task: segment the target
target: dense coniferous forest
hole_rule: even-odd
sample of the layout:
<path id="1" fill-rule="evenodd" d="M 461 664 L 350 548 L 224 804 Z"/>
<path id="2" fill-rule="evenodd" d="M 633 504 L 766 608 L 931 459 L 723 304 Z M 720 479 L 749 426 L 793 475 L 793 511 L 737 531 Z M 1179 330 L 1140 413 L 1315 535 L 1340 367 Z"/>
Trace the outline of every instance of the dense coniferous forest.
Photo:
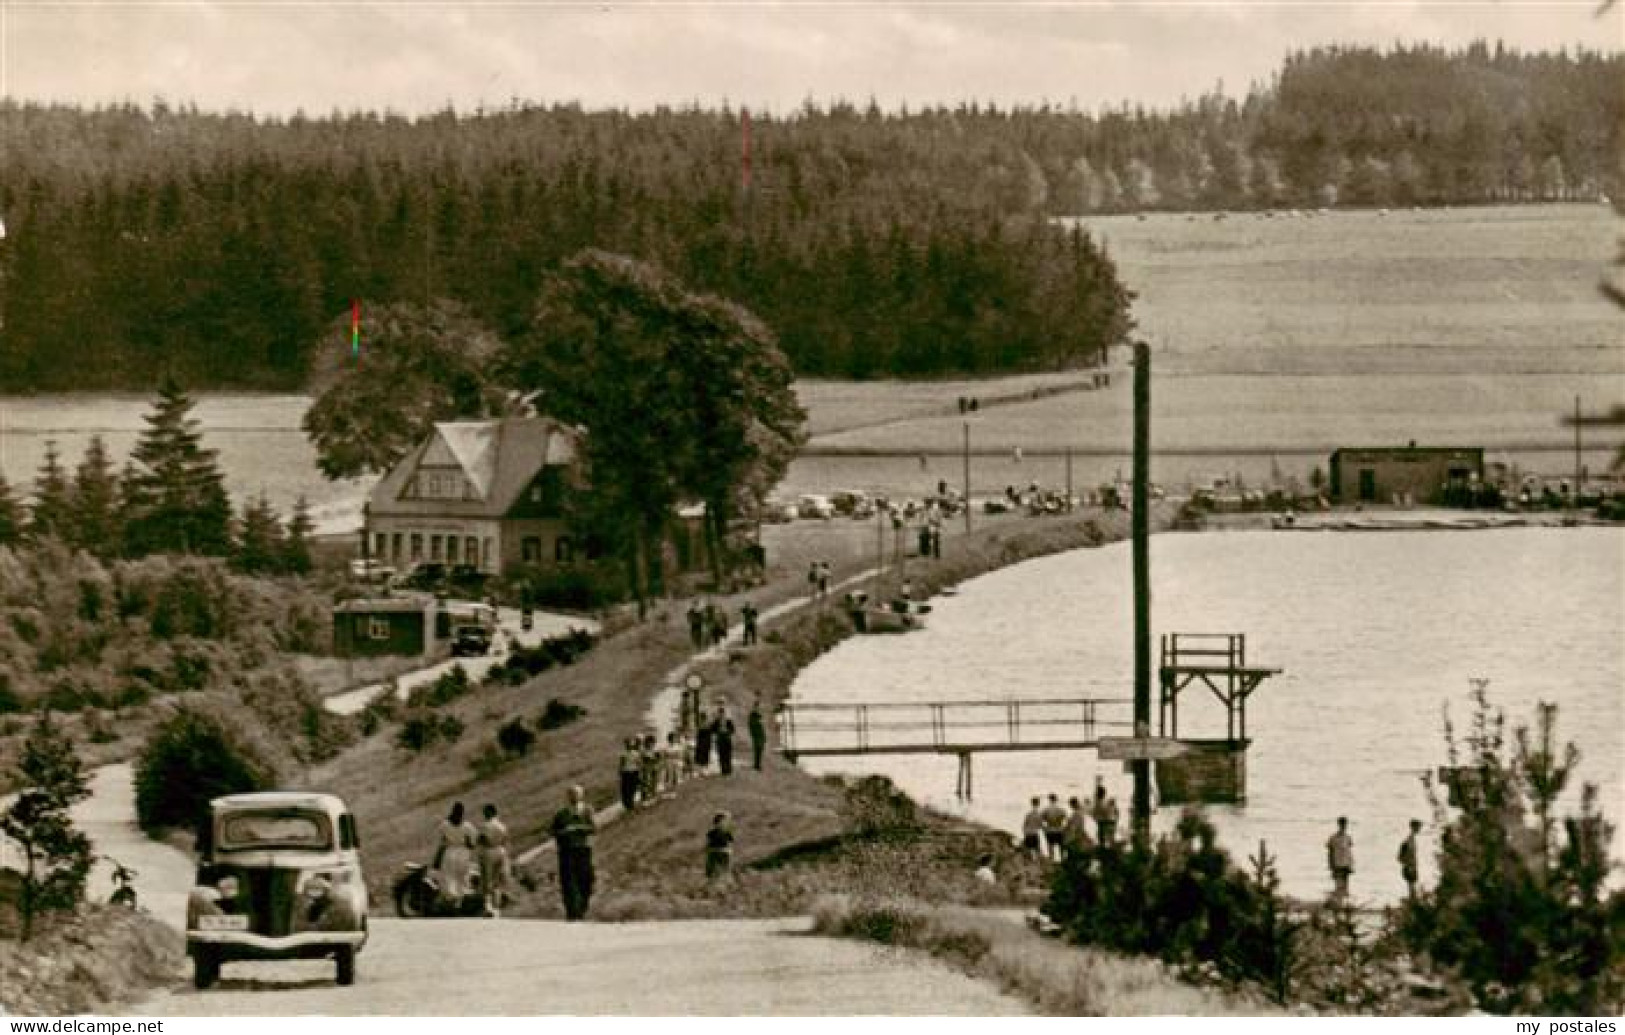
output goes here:
<path id="1" fill-rule="evenodd" d="M 1049 105 L 1004 110 L 975 104 L 893 112 L 843 103 L 751 120 L 748 184 L 742 112 L 685 108 L 640 113 L 531 106 L 415 118 L 370 114 L 272 119 L 134 104 L 91 110 L 0 102 L 0 219 L 0 392 L 148 387 L 168 372 L 192 387 L 297 389 L 305 383 L 315 342 L 353 302 L 454 298 L 500 335 L 518 334 L 530 319 L 541 274 L 587 246 L 657 261 L 692 286 L 736 300 L 767 320 L 800 374 L 861 378 L 1048 369 L 1086 364 L 1129 331 L 1128 295 L 1096 244 L 1050 217 L 1114 211 L 1404 205 L 1583 198 L 1617 190 L 1624 58 L 1590 53 L 1526 55 L 1478 44 L 1466 50 L 1325 48 L 1291 56 L 1275 79 L 1238 100 L 1215 93 L 1164 113 L 1131 108 L 1089 114 Z"/>

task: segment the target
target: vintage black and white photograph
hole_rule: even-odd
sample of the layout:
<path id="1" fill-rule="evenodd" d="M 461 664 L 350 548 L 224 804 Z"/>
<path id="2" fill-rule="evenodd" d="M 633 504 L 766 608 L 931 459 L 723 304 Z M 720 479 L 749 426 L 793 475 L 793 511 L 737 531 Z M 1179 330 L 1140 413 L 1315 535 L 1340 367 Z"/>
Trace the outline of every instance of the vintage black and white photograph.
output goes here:
<path id="1" fill-rule="evenodd" d="M 1625 1013 L 1625 11 L 1619 0 L 651 0 L 0 0 L 0 1014 L 40 1017 L 1537 1016 L 1594 1024 Z"/>

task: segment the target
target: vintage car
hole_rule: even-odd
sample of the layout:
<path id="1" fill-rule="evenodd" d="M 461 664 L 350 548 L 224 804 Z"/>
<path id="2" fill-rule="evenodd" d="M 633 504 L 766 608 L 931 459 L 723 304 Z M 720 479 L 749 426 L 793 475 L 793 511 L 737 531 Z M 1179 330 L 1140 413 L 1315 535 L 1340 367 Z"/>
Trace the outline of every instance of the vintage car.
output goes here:
<path id="1" fill-rule="evenodd" d="M 367 941 L 368 895 L 360 864 L 359 837 L 355 820 L 342 800 L 332 795 L 291 790 L 230 795 L 212 800 L 210 815 L 199 831 L 197 880 L 188 898 L 186 922 L 187 953 L 193 960 L 195 986 L 207 989 L 219 979 L 222 963 L 237 960 L 333 958 L 340 986 L 354 983 L 357 955 Z"/>
<path id="2" fill-rule="evenodd" d="M 489 628 L 480 624 L 460 624 L 453 629 L 451 648 L 451 653 L 453 657 L 470 656 L 485 656 L 490 652 L 492 645 L 492 634 Z"/>

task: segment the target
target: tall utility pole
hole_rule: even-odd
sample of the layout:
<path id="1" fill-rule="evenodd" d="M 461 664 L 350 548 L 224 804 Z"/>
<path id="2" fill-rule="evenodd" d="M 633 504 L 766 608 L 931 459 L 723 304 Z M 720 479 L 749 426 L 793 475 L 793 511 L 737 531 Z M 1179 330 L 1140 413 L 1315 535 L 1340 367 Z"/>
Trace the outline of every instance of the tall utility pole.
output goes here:
<path id="1" fill-rule="evenodd" d="M 1132 504 L 1131 521 L 1134 598 L 1134 720 L 1136 737 L 1148 737 L 1150 733 L 1151 691 L 1151 598 L 1149 552 L 1150 352 L 1145 342 L 1136 342 L 1134 346 Z M 1135 839 L 1148 838 L 1150 827 L 1150 761 L 1141 759 L 1132 762 L 1133 786 L 1132 822 Z"/>
<path id="2" fill-rule="evenodd" d="M 963 423 L 963 495 L 965 530 L 968 534 L 972 528 L 972 517 L 970 475 L 970 423 L 967 418 Z"/>

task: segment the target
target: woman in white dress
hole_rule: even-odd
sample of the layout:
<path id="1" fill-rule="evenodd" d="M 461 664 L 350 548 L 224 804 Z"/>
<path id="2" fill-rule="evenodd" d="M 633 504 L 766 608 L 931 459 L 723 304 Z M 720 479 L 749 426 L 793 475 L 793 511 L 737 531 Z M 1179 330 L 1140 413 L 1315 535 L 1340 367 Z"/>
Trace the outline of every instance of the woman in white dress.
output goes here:
<path id="1" fill-rule="evenodd" d="M 464 805 L 456 801 L 438 830 L 438 844 L 435 867 L 441 898 L 454 905 L 461 902 L 468 890 L 467 883 L 472 860 L 472 850 L 476 841 L 476 832 L 473 826 L 465 821 Z"/>

